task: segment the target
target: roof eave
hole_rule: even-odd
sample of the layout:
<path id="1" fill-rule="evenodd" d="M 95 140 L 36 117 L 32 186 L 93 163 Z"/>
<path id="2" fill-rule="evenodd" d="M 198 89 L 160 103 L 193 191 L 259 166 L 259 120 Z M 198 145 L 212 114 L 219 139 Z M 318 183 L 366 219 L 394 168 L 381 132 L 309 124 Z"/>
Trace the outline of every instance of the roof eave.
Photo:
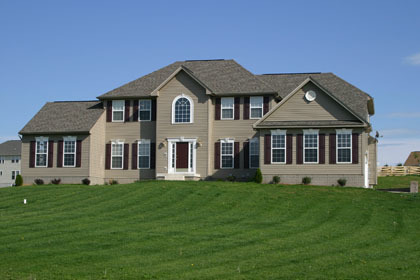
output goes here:
<path id="1" fill-rule="evenodd" d="M 340 128 L 345 127 L 364 128 L 369 126 L 365 124 L 356 124 L 352 125 L 346 124 L 348 125 L 342 124 L 338 124 L 336 125 L 264 125 L 258 125 L 253 128 L 258 129 L 264 129 L 271 128 L 269 129 L 276 128 Z"/>

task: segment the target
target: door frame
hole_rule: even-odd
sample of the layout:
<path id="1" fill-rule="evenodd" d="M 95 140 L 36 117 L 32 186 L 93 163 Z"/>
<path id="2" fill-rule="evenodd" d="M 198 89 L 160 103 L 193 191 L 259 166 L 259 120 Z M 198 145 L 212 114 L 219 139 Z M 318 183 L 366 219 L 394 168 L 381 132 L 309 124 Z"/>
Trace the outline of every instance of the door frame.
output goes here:
<path id="1" fill-rule="evenodd" d="M 196 158 L 197 138 L 191 138 L 179 137 L 177 138 L 167 138 L 168 145 L 167 149 L 168 148 L 167 154 L 168 162 L 167 169 L 169 174 L 196 174 Z M 186 172 L 177 172 L 176 169 L 176 143 L 179 142 L 187 142 L 189 143 L 188 148 L 188 171 Z M 193 163 L 191 168 L 191 156 L 192 158 L 192 163 Z"/>

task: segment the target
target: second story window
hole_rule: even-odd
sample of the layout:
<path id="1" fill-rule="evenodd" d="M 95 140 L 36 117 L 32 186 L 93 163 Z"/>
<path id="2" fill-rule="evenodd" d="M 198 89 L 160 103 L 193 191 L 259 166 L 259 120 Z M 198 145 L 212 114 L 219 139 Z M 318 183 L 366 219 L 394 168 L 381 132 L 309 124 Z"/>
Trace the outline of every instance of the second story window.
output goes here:
<path id="1" fill-rule="evenodd" d="M 193 117 L 194 113 L 193 103 L 192 99 L 187 96 L 183 94 L 174 99 L 172 106 L 172 122 L 173 124 L 186 123 L 193 123 Z"/>
<path id="2" fill-rule="evenodd" d="M 221 98 L 221 119 L 224 120 L 233 120 L 234 118 L 234 98 L 232 97 L 228 97 L 224 98 Z"/>
<path id="3" fill-rule="evenodd" d="M 64 138 L 63 147 L 63 166 L 66 167 L 75 167 L 76 151 L 76 138 L 74 137 L 66 137 Z"/>
<path id="4" fill-rule="evenodd" d="M 262 117 L 263 115 L 263 97 L 261 96 L 250 97 L 250 118 L 253 119 L 258 119 Z"/>
<path id="5" fill-rule="evenodd" d="M 111 169 L 122 169 L 123 167 L 123 163 L 124 147 L 124 143 L 120 142 L 113 142 L 111 148 Z"/>
<path id="6" fill-rule="evenodd" d="M 40 137 L 36 139 L 36 167 L 47 167 L 48 155 L 48 140 L 49 139 Z"/>
<path id="7" fill-rule="evenodd" d="M 140 100 L 139 103 L 139 120 L 142 121 L 150 121 L 151 119 L 151 100 L 147 99 L 143 100 Z"/>
<path id="8" fill-rule="evenodd" d="M 304 163 L 318 163 L 318 150 L 319 144 L 318 146 L 319 141 L 318 136 L 318 131 L 316 130 L 307 130 L 309 131 L 304 131 Z"/>
<path id="9" fill-rule="evenodd" d="M 113 100 L 112 103 L 112 121 L 115 122 L 123 122 L 124 120 L 124 116 L 125 104 L 124 100 Z"/>

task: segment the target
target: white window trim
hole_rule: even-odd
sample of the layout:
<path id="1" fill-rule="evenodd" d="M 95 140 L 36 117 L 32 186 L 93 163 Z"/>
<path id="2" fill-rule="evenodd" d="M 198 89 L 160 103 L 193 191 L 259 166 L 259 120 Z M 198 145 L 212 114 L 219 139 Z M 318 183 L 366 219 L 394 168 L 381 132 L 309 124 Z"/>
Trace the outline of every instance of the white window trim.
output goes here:
<path id="1" fill-rule="evenodd" d="M 110 165 L 111 169 L 120 170 L 122 170 L 124 167 L 124 142 L 119 140 L 116 140 L 111 142 L 111 161 Z M 122 156 L 121 154 L 122 162 L 121 167 L 115 168 L 112 165 L 112 159 L 114 156 L 112 152 L 112 145 L 115 144 L 122 145 Z M 118 155 L 114 157 L 121 157 Z"/>
<path id="2" fill-rule="evenodd" d="M 174 99 L 172 103 L 172 124 L 179 125 L 191 123 L 194 123 L 194 105 L 193 101 L 189 96 L 182 93 L 182 94 L 174 98 Z M 189 100 L 190 104 L 190 122 L 175 122 L 175 105 L 178 99 L 180 99 L 181 98 L 185 98 Z"/>
<path id="3" fill-rule="evenodd" d="M 76 165 L 76 161 L 77 161 L 76 157 L 77 145 L 77 137 L 73 136 L 65 136 L 67 137 L 63 137 L 63 149 L 62 154 L 63 152 L 62 165 L 64 167 L 75 167 Z M 73 141 L 75 142 L 74 149 L 74 153 L 65 153 L 65 142 L 71 142 Z M 65 165 L 65 159 L 64 161 L 65 155 L 66 154 L 74 154 L 74 164 L 72 165 Z"/>
<path id="4" fill-rule="evenodd" d="M 125 100 L 114 100 L 110 101 L 112 102 L 112 122 L 124 122 L 125 116 Z M 114 101 L 122 101 L 123 105 L 123 109 L 122 110 L 115 110 L 114 107 Z M 114 120 L 114 112 L 119 112 L 122 111 L 123 115 L 122 120 Z"/>
<path id="5" fill-rule="evenodd" d="M 220 119 L 223 120 L 234 120 L 235 112 L 235 106 L 234 97 L 223 97 L 221 98 L 221 102 Z M 223 100 L 232 100 L 232 116 L 231 118 L 224 118 L 223 115 Z M 230 107 L 228 108 L 227 107 L 224 109 L 231 109 Z"/>
<path id="6" fill-rule="evenodd" d="M 10 180 L 16 180 L 17 175 L 21 174 L 20 173 L 20 170 L 13 170 L 12 173 L 12 179 Z"/>
<path id="7" fill-rule="evenodd" d="M 287 130 L 282 130 L 278 129 L 276 130 L 271 130 L 271 164 L 286 164 L 287 158 L 286 160 L 287 154 L 287 139 L 286 134 Z M 282 162 L 273 162 L 273 135 L 283 135 L 284 137 L 284 144 L 285 142 L 284 148 L 274 148 L 280 150 L 284 149 L 284 161 Z"/>
<path id="8" fill-rule="evenodd" d="M 263 111 L 264 103 L 263 96 L 253 96 L 251 97 L 250 98 L 250 103 L 249 118 L 252 119 L 261 119 L 264 114 L 264 109 Z M 261 109 L 261 117 L 252 117 L 252 109 Z M 261 106 L 252 106 L 252 99 L 258 99 L 256 98 L 261 99 Z"/>
<path id="9" fill-rule="evenodd" d="M 257 167 L 252 167 L 251 164 L 252 163 L 251 156 L 251 143 L 257 142 L 258 144 L 258 150 L 257 148 L 258 153 L 258 157 L 260 157 L 260 153 L 259 138 L 257 137 L 253 137 L 255 138 L 249 139 L 249 160 L 248 158 L 249 164 L 249 168 L 252 169 L 258 169 L 259 167 L 259 163 Z"/>
<path id="10" fill-rule="evenodd" d="M 306 129 L 308 130 L 303 130 L 304 133 L 303 138 L 303 152 L 302 150 L 303 156 L 303 163 L 306 164 L 319 164 L 319 129 Z M 307 149 L 316 149 L 314 148 L 305 148 L 305 135 L 317 135 L 317 148 L 316 146 L 317 154 L 317 161 L 315 162 L 306 162 L 305 151 Z"/>
<path id="11" fill-rule="evenodd" d="M 150 139 L 140 139 L 142 140 L 138 140 L 137 149 L 137 168 L 140 169 L 150 169 L 151 157 L 151 143 Z M 140 144 L 148 144 L 149 146 L 149 154 L 147 155 L 149 159 L 148 163 L 148 167 L 140 167 L 139 165 L 140 161 L 139 157 L 142 156 L 147 156 L 145 155 L 140 155 L 140 147 L 139 149 Z"/>
<path id="12" fill-rule="evenodd" d="M 353 150 L 352 143 L 352 129 L 336 129 L 336 163 L 339 164 L 351 164 L 352 162 L 352 148 Z M 338 134 L 350 134 L 350 147 L 345 148 L 339 148 L 338 145 Z M 348 149 L 350 148 L 350 161 L 348 162 L 339 162 L 338 157 L 338 150 L 341 149 Z"/>
<path id="13" fill-rule="evenodd" d="M 235 164 L 235 160 L 234 155 L 235 157 L 235 153 L 234 149 L 235 149 L 234 139 L 221 139 L 220 142 L 220 168 L 223 169 L 234 169 Z M 222 147 L 223 143 L 232 143 L 232 155 L 231 153 L 232 159 L 232 167 L 223 167 L 222 160 L 223 156 L 222 151 Z M 229 156 L 227 153 L 226 156 Z"/>
<path id="14" fill-rule="evenodd" d="M 152 113 L 152 100 L 150 99 L 141 99 L 139 100 L 138 115 L 138 121 L 142 122 L 145 121 L 151 121 Z M 140 117 L 141 114 L 139 113 L 142 111 L 149 111 L 150 113 L 149 115 L 149 119 L 147 120 L 141 120 Z M 148 101 L 148 102 L 150 105 L 150 109 L 148 110 L 141 110 L 140 103 L 143 101 Z"/>
<path id="15" fill-rule="evenodd" d="M 48 137 L 36 137 L 35 150 L 35 167 L 45 168 L 48 167 L 48 163 L 49 157 L 48 159 L 49 146 Z M 38 166 L 37 163 L 37 155 L 40 154 L 46 154 L 46 162 L 45 166 Z M 46 142 L 46 152 L 44 153 L 38 153 L 38 147 L 37 143 L 40 142 Z"/>

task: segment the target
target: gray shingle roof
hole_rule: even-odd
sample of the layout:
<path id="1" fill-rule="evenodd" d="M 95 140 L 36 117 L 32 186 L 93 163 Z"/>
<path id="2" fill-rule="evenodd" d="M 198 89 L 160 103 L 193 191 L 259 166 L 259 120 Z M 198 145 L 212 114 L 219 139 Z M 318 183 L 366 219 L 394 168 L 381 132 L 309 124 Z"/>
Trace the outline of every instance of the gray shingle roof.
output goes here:
<path id="1" fill-rule="evenodd" d="M 66 133 L 88 133 L 92 127 L 103 113 L 104 111 L 102 103 L 98 101 L 76 101 L 72 102 L 47 102 L 41 109 L 25 126 L 19 133 L 22 134 L 43 134 Z"/>
<path id="2" fill-rule="evenodd" d="M 261 123 L 256 126 L 258 128 L 291 127 L 346 127 L 344 126 L 361 127 L 365 125 L 362 122 L 354 121 L 327 120 L 324 120 L 326 121 L 265 121 Z"/>
<path id="3" fill-rule="evenodd" d="M 10 140 L 0 144 L 0 156 L 12 156 L 21 155 L 21 141 L 19 140 Z"/>
<path id="4" fill-rule="evenodd" d="M 196 61 L 178 61 L 115 89 L 108 92 L 98 97 L 100 99 L 130 97 L 141 97 L 148 96 L 174 72 L 181 66 L 187 69 L 211 90 L 215 94 L 239 94 L 274 93 L 277 91 L 233 60 L 198 60 Z"/>

